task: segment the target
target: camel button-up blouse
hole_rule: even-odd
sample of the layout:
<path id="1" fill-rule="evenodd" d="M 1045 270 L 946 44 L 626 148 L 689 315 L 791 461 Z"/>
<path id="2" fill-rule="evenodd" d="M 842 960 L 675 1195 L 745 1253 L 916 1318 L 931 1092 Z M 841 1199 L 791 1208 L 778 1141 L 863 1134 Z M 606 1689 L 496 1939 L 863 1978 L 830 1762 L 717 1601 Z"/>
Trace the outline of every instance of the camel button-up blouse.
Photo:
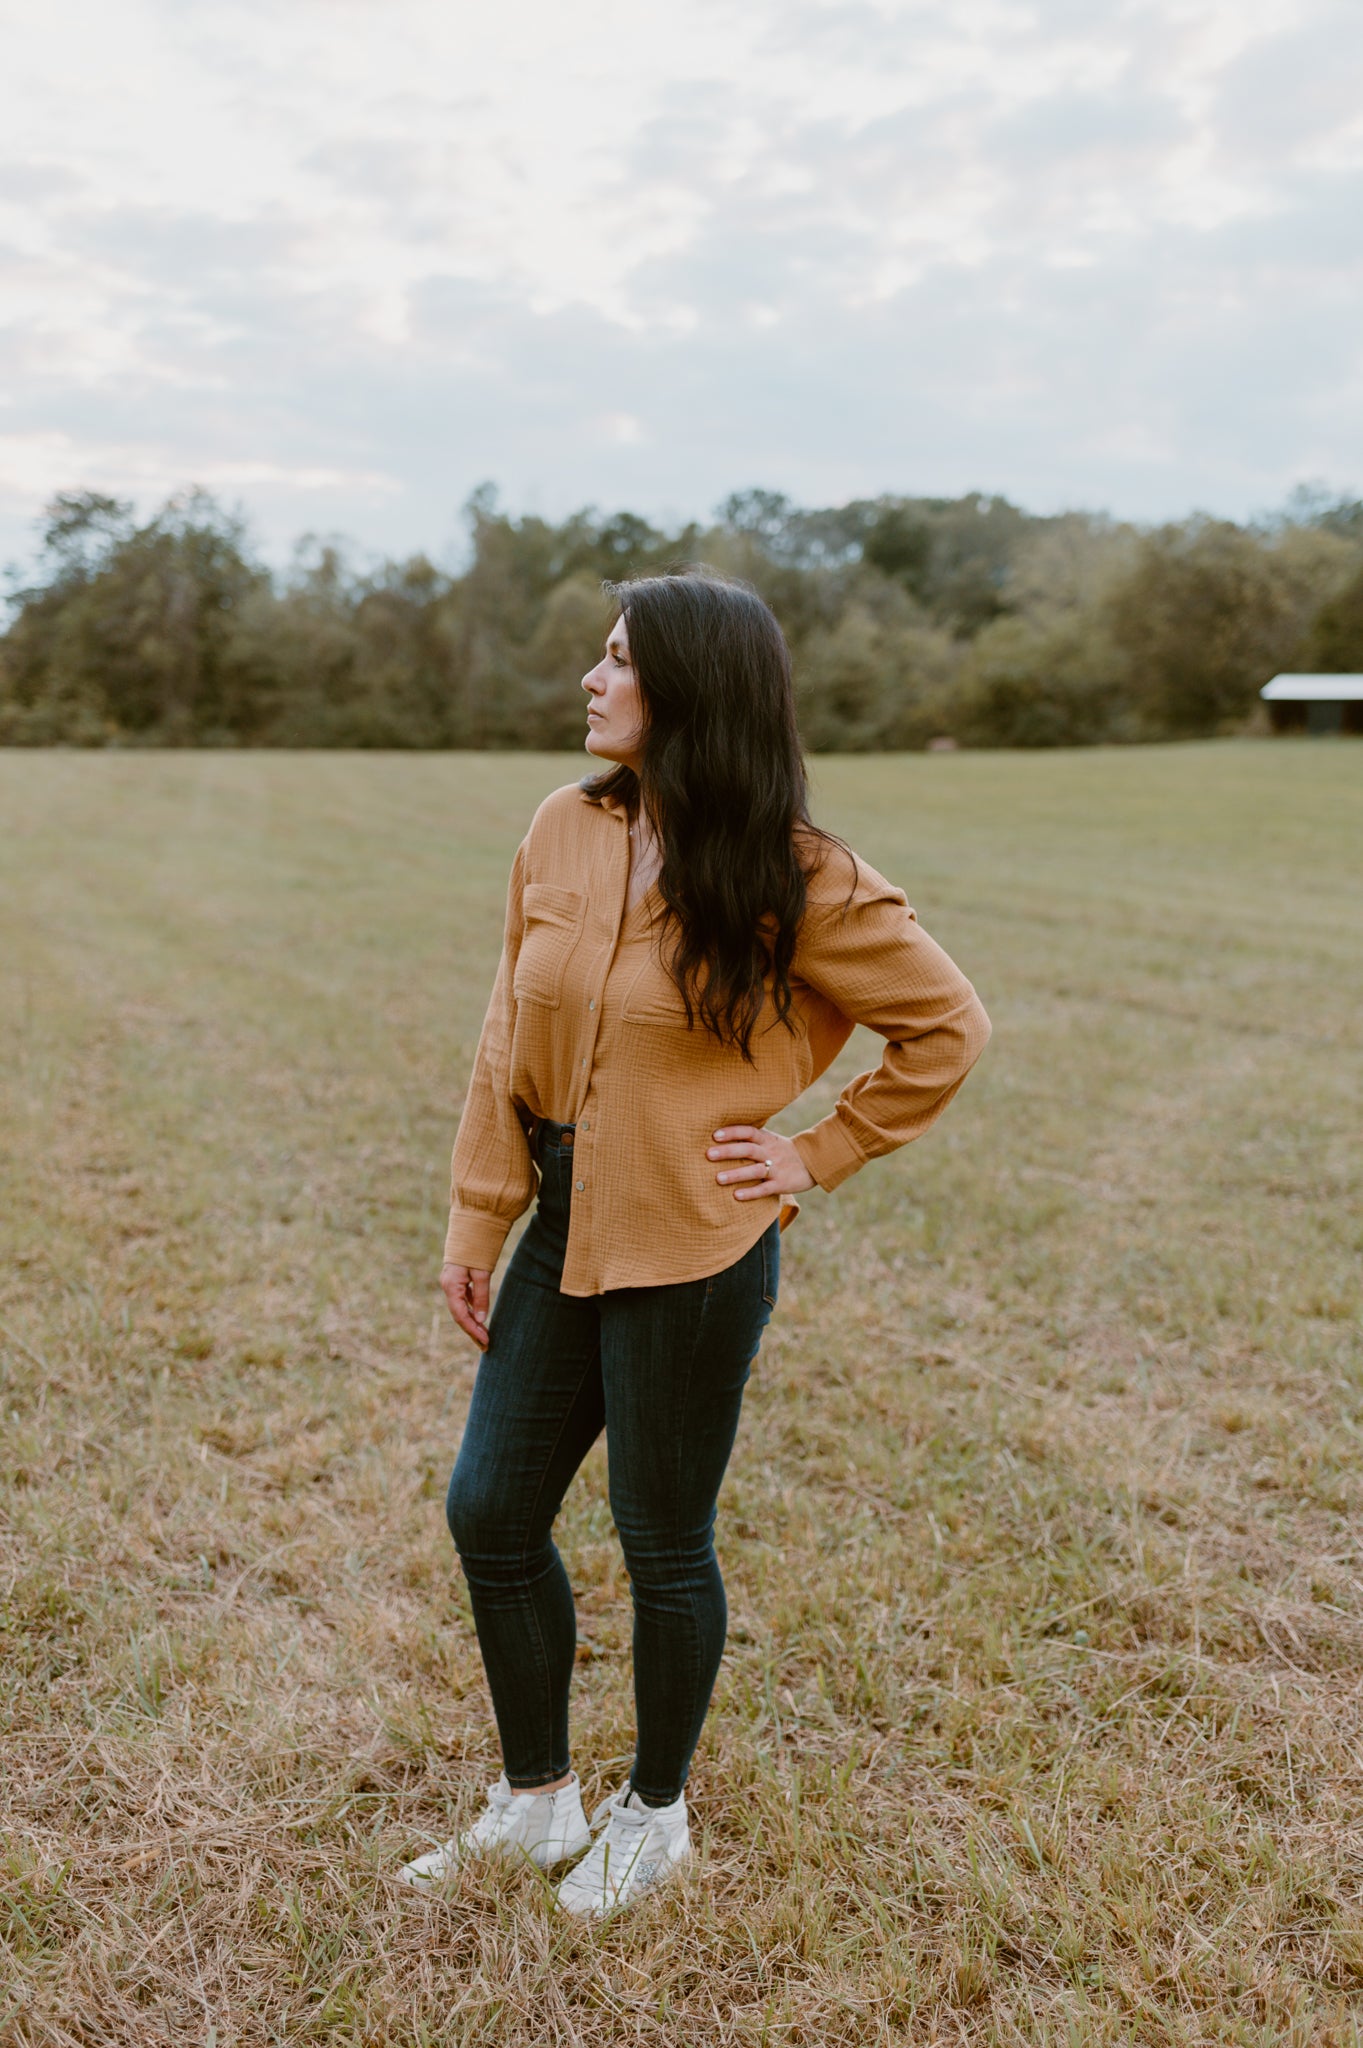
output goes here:
<path id="1" fill-rule="evenodd" d="M 660 902 L 655 888 L 627 909 L 629 853 L 625 811 L 572 785 L 554 792 L 539 808 L 512 867 L 502 955 L 455 1143 L 446 1260 L 491 1270 L 512 1224 L 532 1202 L 538 1181 L 526 1129 L 539 1117 L 576 1124 L 574 1192 L 562 1290 L 572 1296 L 707 1277 L 740 1258 L 778 1215 L 787 1223 L 798 1206 L 776 1195 L 738 1203 L 705 1153 L 716 1128 L 768 1122 L 825 1070 L 860 1021 L 887 1040 L 881 1065 L 847 1084 L 832 1113 L 793 1139 L 815 1182 L 831 1191 L 864 1164 L 920 1135 L 944 1109 L 988 1040 L 989 1021 L 969 982 L 917 923 L 904 895 L 867 865 L 836 850 L 813 876 L 793 962 L 791 1031 L 769 1010 L 754 1032 L 752 1065 L 697 1024 L 691 1029 L 660 949 Z"/>

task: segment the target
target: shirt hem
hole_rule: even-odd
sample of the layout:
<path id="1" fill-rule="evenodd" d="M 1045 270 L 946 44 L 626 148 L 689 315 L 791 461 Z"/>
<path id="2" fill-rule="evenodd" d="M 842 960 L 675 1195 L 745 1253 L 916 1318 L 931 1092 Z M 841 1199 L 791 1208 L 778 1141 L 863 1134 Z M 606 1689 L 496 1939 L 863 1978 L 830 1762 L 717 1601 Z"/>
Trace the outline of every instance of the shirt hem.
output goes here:
<path id="1" fill-rule="evenodd" d="M 688 1284 L 715 1276 L 747 1255 L 779 1216 L 780 1196 L 775 1194 L 751 1205 L 760 1211 L 755 1226 L 727 1257 L 721 1252 L 719 1263 L 708 1261 L 694 1269 L 645 1277 L 634 1275 L 627 1279 L 606 1277 L 600 1285 L 568 1284 L 565 1276 L 560 1282 L 558 1291 L 573 1298 L 595 1298 L 605 1294 L 631 1288 Z M 766 1214 L 766 1201 L 778 1204 L 777 1210 Z"/>

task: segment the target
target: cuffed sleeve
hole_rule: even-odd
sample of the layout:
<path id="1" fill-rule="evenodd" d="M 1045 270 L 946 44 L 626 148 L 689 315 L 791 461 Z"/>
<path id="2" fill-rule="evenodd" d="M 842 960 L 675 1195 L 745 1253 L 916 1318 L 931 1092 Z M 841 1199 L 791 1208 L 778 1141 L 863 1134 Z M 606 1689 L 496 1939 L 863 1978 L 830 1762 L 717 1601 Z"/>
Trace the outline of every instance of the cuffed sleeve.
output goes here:
<path id="1" fill-rule="evenodd" d="M 818 1124 L 795 1136 L 793 1141 L 807 1169 L 816 1183 L 830 1192 L 864 1165 L 869 1155 L 859 1149 L 835 1111 Z"/>
<path id="2" fill-rule="evenodd" d="M 831 1192 L 869 1159 L 887 1154 L 922 1134 L 946 1107 L 989 1040 L 990 1022 L 970 983 L 941 948 L 921 929 L 902 892 L 858 861 L 856 887 L 851 902 L 810 904 L 796 956 L 795 970 L 848 1020 L 868 1026 L 888 1041 L 879 1067 L 855 1077 L 842 1091 L 831 1114 L 793 1139 L 810 1173 L 819 1185 Z"/>
<path id="3" fill-rule="evenodd" d="M 513 864 L 509 887 L 503 950 L 477 1050 L 452 1155 L 450 1216 L 444 1251 L 444 1260 L 491 1271 L 495 1265 L 509 1230 L 533 1199 L 537 1181 L 525 1130 L 511 1090 L 510 1073 L 514 1015 L 513 977 L 524 927 L 522 907 L 525 849 L 522 845 Z"/>

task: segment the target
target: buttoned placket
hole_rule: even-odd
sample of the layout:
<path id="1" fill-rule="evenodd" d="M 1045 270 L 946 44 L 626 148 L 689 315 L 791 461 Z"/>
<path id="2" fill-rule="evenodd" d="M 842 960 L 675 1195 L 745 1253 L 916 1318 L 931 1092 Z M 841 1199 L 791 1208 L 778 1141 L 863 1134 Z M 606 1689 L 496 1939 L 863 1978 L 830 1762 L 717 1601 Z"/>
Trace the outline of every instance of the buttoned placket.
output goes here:
<path id="1" fill-rule="evenodd" d="M 587 997 L 588 1024 L 585 1038 L 578 1041 L 586 1047 L 579 1057 L 579 1106 L 575 1121 L 577 1131 L 583 1134 L 583 1144 L 575 1150 L 574 1200 L 570 1215 L 564 1274 L 574 1273 L 583 1246 L 592 1247 L 594 1191 L 591 1163 L 594 1141 L 593 1122 L 599 1126 L 599 1117 L 585 1112 L 597 1110 L 593 1071 L 602 1018 L 604 988 L 615 959 L 628 907 L 629 856 L 626 813 L 617 803 L 607 800 L 601 807 L 618 820 L 622 828 L 620 855 L 612 854 L 613 878 L 618 884 L 614 925 L 599 977 L 594 976 L 595 992 Z M 587 1258 L 594 1271 L 585 1277 L 589 1285 L 596 1285 L 599 1260 L 588 1251 Z"/>

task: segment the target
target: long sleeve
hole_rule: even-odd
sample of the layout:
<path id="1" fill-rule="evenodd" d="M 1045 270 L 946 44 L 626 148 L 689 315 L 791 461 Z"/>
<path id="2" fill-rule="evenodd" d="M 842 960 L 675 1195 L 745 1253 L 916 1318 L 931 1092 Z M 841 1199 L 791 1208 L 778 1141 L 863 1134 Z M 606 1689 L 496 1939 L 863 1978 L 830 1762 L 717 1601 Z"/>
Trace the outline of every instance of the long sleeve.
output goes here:
<path id="1" fill-rule="evenodd" d="M 454 1146 L 451 1167 L 451 1207 L 444 1260 L 491 1271 L 512 1225 L 533 1200 L 537 1181 L 527 1139 L 511 1090 L 510 1071 L 514 1013 L 513 977 L 524 929 L 522 901 L 525 855 L 524 844 L 517 854 L 510 876 L 503 950 L 479 1042 Z"/>
<path id="2" fill-rule="evenodd" d="M 990 1022 L 969 981 L 918 924 L 904 894 L 859 861 L 856 889 L 851 903 L 811 903 L 796 952 L 795 971 L 848 1020 L 868 1026 L 888 1041 L 880 1066 L 855 1078 L 843 1090 L 831 1114 L 793 1139 L 817 1184 L 831 1191 L 872 1158 L 886 1154 L 920 1135 L 945 1108 L 988 1041 Z"/>
<path id="3" fill-rule="evenodd" d="M 709 1131 L 742 1121 L 759 1127 L 782 1113 L 836 1057 L 859 1020 L 882 1035 L 885 1055 L 877 1069 L 850 1082 L 831 1115 L 795 1140 L 816 1181 L 831 1190 L 867 1161 L 919 1135 L 945 1107 L 985 1042 L 989 1025 L 970 985 L 919 927 L 902 893 L 846 849 L 810 835 L 806 902 L 790 971 L 792 1027 L 756 1031 L 750 1059 L 689 1020 L 659 950 L 655 908 L 647 898 L 630 905 L 628 815 L 617 799 L 575 783 L 552 792 L 537 808 L 512 868 L 500 965 L 476 1052 L 454 1149 L 447 1258 L 463 1266 L 493 1270 L 512 1226 L 534 1201 L 539 1179 L 525 1131 L 534 1118 L 574 1124 L 572 1201 L 560 1291 L 586 1300 L 620 1288 L 683 1284 L 721 1271 L 748 1252 L 777 1212 L 788 1223 L 794 1203 L 735 1202 L 705 1155 Z"/>

